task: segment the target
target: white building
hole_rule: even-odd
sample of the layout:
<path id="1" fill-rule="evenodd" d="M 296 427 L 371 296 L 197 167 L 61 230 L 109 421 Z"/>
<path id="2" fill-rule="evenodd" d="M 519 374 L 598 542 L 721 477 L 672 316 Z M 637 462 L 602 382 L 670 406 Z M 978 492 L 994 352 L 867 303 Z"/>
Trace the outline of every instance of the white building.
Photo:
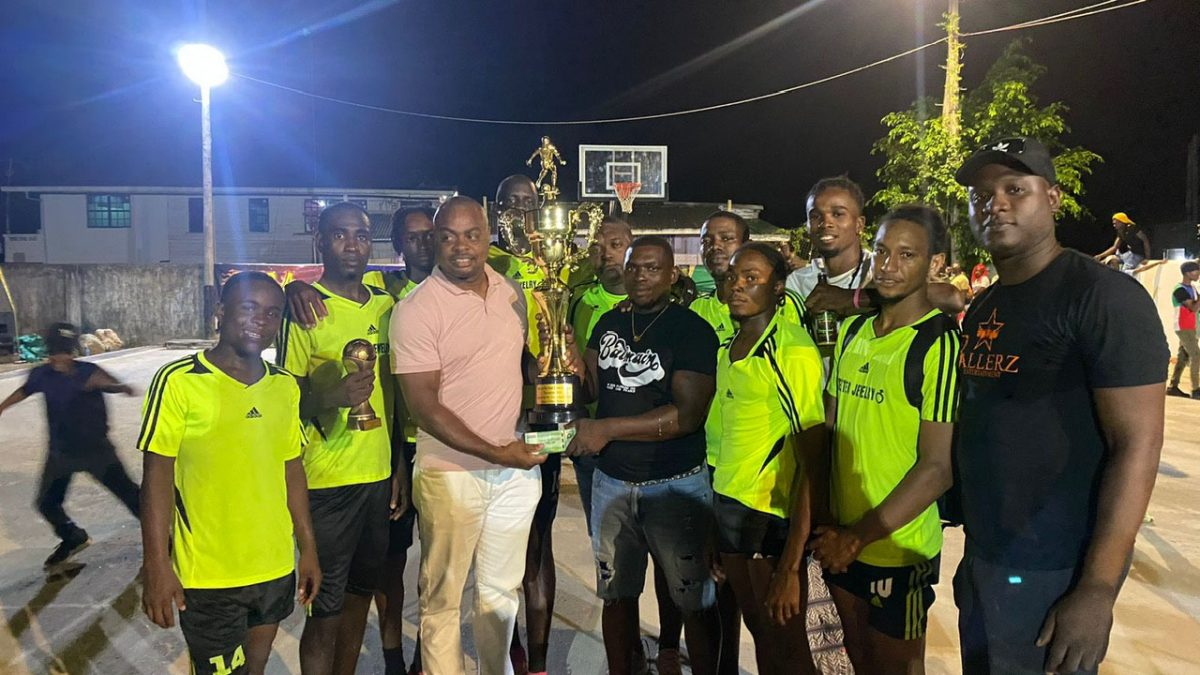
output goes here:
<path id="1" fill-rule="evenodd" d="M 40 202 L 40 233 L 4 235 L 7 262 L 59 264 L 96 263 L 203 263 L 204 248 L 201 188 L 14 186 L 0 188 L 4 192 L 20 193 Z M 322 207 L 343 200 L 358 202 L 371 214 L 374 244 L 372 260 L 389 263 L 396 259 L 389 240 L 391 214 L 400 207 L 434 205 L 457 193 L 447 190 L 374 190 L 330 188 L 214 188 L 215 259 L 217 263 L 316 263 L 312 234 Z"/>

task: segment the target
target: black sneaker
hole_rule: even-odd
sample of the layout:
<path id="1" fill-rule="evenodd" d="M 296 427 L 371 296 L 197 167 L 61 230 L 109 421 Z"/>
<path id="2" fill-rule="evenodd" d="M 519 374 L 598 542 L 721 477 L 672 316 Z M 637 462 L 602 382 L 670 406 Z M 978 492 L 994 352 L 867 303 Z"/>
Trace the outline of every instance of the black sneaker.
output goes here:
<path id="1" fill-rule="evenodd" d="M 1166 390 L 1166 396 L 1186 397 L 1185 398 L 1190 396 L 1181 390 L 1177 385 L 1173 385 Z"/>
<path id="2" fill-rule="evenodd" d="M 44 568 L 49 569 L 65 562 L 89 546 L 91 541 L 86 532 L 80 531 L 79 535 L 70 539 L 61 542 L 44 562 Z"/>

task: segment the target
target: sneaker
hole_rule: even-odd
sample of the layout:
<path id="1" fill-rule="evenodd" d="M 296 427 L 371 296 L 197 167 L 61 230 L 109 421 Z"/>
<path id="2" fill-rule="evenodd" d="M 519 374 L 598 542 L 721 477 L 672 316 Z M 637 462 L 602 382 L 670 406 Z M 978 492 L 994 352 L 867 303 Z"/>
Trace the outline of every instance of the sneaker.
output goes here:
<path id="1" fill-rule="evenodd" d="M 1181 390 L 1177 385 L 1173 385 L 1166 390 L 1166 396 L 1186 397 L 1185 398 L 1190 396 Z"/>
<path id="2" fill-rule="evenodd" d="M 657 671 L 658 675 L 682 675 L 682 658 L 679 649 L 661 649 L 658 654 L 656 659 Z"/>
<path id="3" fill-rule="evenodd" d="M 63 540 L 54 550 L 44 562 L 44 569 L 49 569 L 65 562 L 89 546 L 92 541 L 85 532 L 81 530 L 79 535 L 71 539 Z"/>

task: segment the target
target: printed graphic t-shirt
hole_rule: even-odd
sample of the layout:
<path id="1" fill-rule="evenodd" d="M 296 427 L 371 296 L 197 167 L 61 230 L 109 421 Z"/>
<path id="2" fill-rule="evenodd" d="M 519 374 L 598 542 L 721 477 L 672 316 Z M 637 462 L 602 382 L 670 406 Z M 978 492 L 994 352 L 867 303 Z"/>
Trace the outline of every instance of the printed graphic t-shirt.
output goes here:
<path id="1" fill-rule="evenodd" d="M 1021 284 L 995 284 L 973 301 L 962 323 L 964 342 L 959 358 L 961 399 L 956 455 L 968 551 L 992 562 L 1019 569 L 1044 570 L 1076 568 L 1081 562 L 1095 527 L 1100 474 L 1108 449 L 1097 416 L 1091 390 L 1165 383 L 1169 355 L 1163 329 L 1151 297 L 1137 281 L 1074 251 L 1064 251 L 1046 268 Z"/>
<path id="2" fill-rule="evenodd" d="M 588 342 L 588 349 L 598 352 L 598 419 L 639 415 L 674 401 L 670 384 L 676 371 L 689 371 L 713 377 L 716 365 L 717 338 L 711 327 L 697 314 L 671 303 L 656 320 L 656 313 L 625 312 L 615 309 L 604 314 L 596 325 Z M 599 456 L 599 468 L 613 478 L 633 482 L 664 479 L 687 471 L 701 464 L 705 458 L 705 434 L 702 428 L 685 436 L 660 442 L 612 441 Z M 635 323 L 640 340 L 635 340 L 631 322 Z"/>

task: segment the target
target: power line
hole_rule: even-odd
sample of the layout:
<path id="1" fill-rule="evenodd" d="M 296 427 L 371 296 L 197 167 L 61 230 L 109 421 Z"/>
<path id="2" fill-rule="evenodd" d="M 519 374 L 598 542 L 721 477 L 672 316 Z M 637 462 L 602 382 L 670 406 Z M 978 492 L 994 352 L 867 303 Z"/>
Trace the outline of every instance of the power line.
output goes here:
<path id="1" fill-rule="evenodd" d="M 495 125 L 526 126 L 561 126 L 615 124 L 678 117 L 734 107 L 777 97 L 846 77 L 911 55 L 946 42 L 946 37 L 939 39 L 882 59 L 832 75 L 771 92 L 742 99 L 688 109 L 634 116 L 577 120 L 510 120 L 444 115 L 392 108 L 331 97 L 234 72 L 234 76 L 251 82 L 314 99 L 384 113 L 434 120 Z M 1107 0 L 1099 3 L 1041 18 L 988 30 L 961 33 L 960 37 L 972 37 L 1008 31 L 1028 29 L 1131 7 L 1150 0 L 1131 0 L 1122 5 L 1110 6 L 1122 0 Z"/>

